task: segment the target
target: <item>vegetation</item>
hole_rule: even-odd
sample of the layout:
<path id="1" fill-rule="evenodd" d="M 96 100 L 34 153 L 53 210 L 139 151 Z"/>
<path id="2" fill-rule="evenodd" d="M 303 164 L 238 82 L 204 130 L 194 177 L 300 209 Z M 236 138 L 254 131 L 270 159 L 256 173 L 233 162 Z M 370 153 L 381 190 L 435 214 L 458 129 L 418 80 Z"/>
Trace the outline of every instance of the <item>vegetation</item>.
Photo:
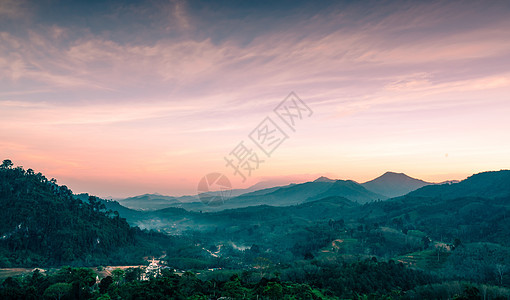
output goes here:
<path id="1" fill-rule="evenodd" d="M 381 264 L 367 261 L 341 266 L 326 266 L 325 270 L 319 274 L 310 274 L 296 282 L 281 280 L 278 272 L 268 278 L 264 277 L 254 282 L 246 272 L 240 275 L 235 273 L 225 280 L 220 280 L 215 278 L 199 279 L 196 274 L 189 272 L 179 275 L 168 269 L 163 270 L 161 274 L 144 281 L 139 279 L 137 270 L 131 269 L 126 272 L 113 272 L 99 280 L 93 269 L 64 267 L 50 275 L 41 274 L 38 270 L 27 276 L 14 278 L 8 276 L 0 286 L 0 299 L 39 299 L 41 294 L 46 299 L 205 299 L 216 299 L 222 297 L 233 299 L 337 299 L 337 295 L 350 298 L 362 295 L 383 296 L 402 292 L 402 288 L 417 287 L 417 284 L 426 282 L 423 275 L 410 270 L 405 271 L 403 265 Z M 312 287 L 312 283 L 324 288 Z M 383 275 L 382 279 L 377 279 L 379 275 Z"/>
<path id="2" fill-rule="evenodd" d="M 492 172 L 475 175 L 458 184 L 423 187 L 405 196 L 361 205 L 333 193 L 324 198 L 290 206 L 255 206 L 211 212 L 190 211 L 175 207 L 152 211 L 137 211 L 85 194 L 75 195 L 68 189 L 34 171 L 16 167 L 7 159 L 0 165 L 0 219 L 0 267 L 43 267 L 54 266 L 61 269 L 43 274 L 36 271 L 31 274 L 17 277 L 7 271 L 0 289 L 0 299 L 27 299 L 44 297 L 50 299 L 213 299 L 224 297 L 235 299 L 363 299 L 367 298 L 380 299 L 507 299 L 510 295 L 510 229 L 507 225 L 510 214 L 509 171 Z M 148 280 L 141 280 L 142 269 L 97 271 L 87 268 L 102 265 L 146 264 L 144 257 L 162 255 L 163 273 Z"/>
<path id="3" fill-rule="evenodd" d="M 107 211 L 102 203 L 95 197 L 89 197 L 86 202 L 76 199 L 67 187 L 57 185 L 55 179 L 48 180 L 45 176 L 30 169 L 25 171 L 22 167 L 13 167 L 11 160 L 4 160 L 0 168 L 0 220 L 0 267 L 26 266 L 25 267 L 69 264 L 74 265 L 96 265 L 113 262 L 118 263 L 127 263 L 140 262 L 143 256 L 153 253 L 155 249 L 162 249 L 172 242 L 169 237 L 153 232 L 143 232 L 138 228 L 132 227 L 115 211 Z"/>
<path id="4" fill-rule="evenodd" d="M 304 272 L 294 274 L 294 280 L 283 279 L 283 274 L 276 272 L 271 276 L 256 280 L 252 277 L 253 271 L 244 271 L 239 274 L 234 272 L 227 278 L 221 278 L 212 272 L 202 277 L 192 272 L 177 274 L 170 269 L 163 269 L 161 274 L 145 280 L 140 280 L 141 269 L 131 269 L 124 271 L 118 269 L 108 273 L 94 271 L 93 269 L 64 267 L 47 275 L 36 270 L 25 277 L 7 277 L 0 285 L 0 299 L 46 299 L 229 299 L 482 299 L 507 299 L 510 295 L 510 289 L 499 287 L 455 281 L 433 283 L 438 280 L 417 270 L 406 269 L 403 265 L 392 262 L 382 263 L 373 259 L 351 263 L 328 263 L 324 264 L 315 262 L 305 266 Z M 290 273 L 287 268 L 284 273 Z"/>

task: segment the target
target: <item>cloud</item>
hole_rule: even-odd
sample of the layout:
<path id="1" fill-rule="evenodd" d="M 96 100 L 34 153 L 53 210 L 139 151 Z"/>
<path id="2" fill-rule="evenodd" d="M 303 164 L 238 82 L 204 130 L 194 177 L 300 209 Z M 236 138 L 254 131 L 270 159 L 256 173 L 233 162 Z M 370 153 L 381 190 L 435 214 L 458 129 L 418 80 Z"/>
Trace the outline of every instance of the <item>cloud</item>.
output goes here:
<path id="1" fill-rule="evenodd" d="M 173 0 L 171 1 L 174 6 L 172 11 L 172 15 L 176 20 L 180 28 L 184 29 L 188 29 L 191 27 L 188 14 L 187 15 L 186 8 L 186 1 L 180 0 Z"/>
<path id="2" fill-rule="evenodd" d="M 6 91 L 0 95 L 33 99 L 38 90 L 54 95 L 43 98 L 65 106 L 69 97 L 76 97 L 83 100 L 86 107 L 82 116 L 62 117 L 50 120 L 57 123 L 110 123 L 134 121 L 165 116 L 165 112 L 176 112 L 164 108 L 167 102 L 172 105 L 184 100 L 196 109 L 184 112 L 189 116 L 202 117 L 221 116 L 231 118 L 248 114 L 255 117 L 267 112 L 290 91 L 306 91 L 307 99 L 323 109 L 330 107 L 333 115 L 344 116 L 369 109 L 378 103 L 404 101 L 403 93 L 435 93 L 474 88 L 481 89 L 506 84 L 506 75 L 499 71 L 477 76 L 473 71 L 478 65 L 488 68 L 485 59 L 499 56 L 506 57 L 510 54 L 510 44 L 505 37 L 506 20 L 496 20 L 481 27 L 450 30 L 446 32 L 428 32 L 433 23 L 448 24 L 449 15 L 453 9 L 460 9 L 459 13 L 465 17 L 477 18 L 472 11 L 464 11 L 457 5 L 449 5 L 440 12 L 438 4 L 433 4 L 393 10 L 389 6 L 382 14 L 372 11 L 353 28 L 334 25 L 350 22 L 357 7 L 342 12 L 334 11 L 321 17 L 297 21 L 292 32 L 283 27 L 254 37 L 248 44 L 232 38 L 217 42 L 210 38 L 197 39 L 187 36 L 162 38 L 153 42 L 118 42 L 82 29 L 66 28 L 53 24 L 42 29 L 29 29 L 27 36 L 18 36 L 5 32 L 0 33 L 0 68 L 3 79 L 12 82 L 29 82 L 23 92 L 16 90 Z M 167 7 L 184 28 L 188 26 L 190 17 L 184 2 L 174 1 Z M 454 80 L 445 78 L 460 63 L 471 66 L 467 72 L 456 75 Z M 73 101 L 64 115 L 70 116 L 77 103 Z M 115 116 L 104 116 L 98 115 L 100 111 L 115 112 Z M 400 93 L 400 97 L 389 97 L 387 92 Z M 94 102 L 98 104 L 94 112 L 89 109 Z M 107 108 L 120 105 L 124 110 Z M 411 33 L 425 31 L 422 36 Z M 150 111 L 140 108 L 149 105 Z M 507 61 L 490 63 L 500 65 Z M 405 33 L 399 38 L 396 33 Z"/>
<path id="3" fill-rule="evenodd" d="M 20 0 L 0 0 L 0 18 L 17 19 L 25 17 L 27 15 L 28 11 L 26 7 L 27 5 L 26 1 Z"/>
<path id="4" fill-rule="evenodd" d="M 394 9 L 394 5 L 384 9 L 383 13 L 371 11 L 354 26 L 347 27 L 337 25 L 352 21 L 358 7 L 351 7 L 344 11 L 334 11 L 320 17 L 296 21 L 293 31 L 284 26 L 254 37 L 247 43 L 234 39 L 215 41 L 211 38 L 199 38 L 186 35 L 165 38 L 143 43 L 139 41 L 122 43 L 84 30 L 53 25 L 40 29 L 30 29 L 27 36 L 16 36 L 6 32 L 0 33 L 0 68 L 3 79 L 12 82 L 31 82 L 23 93 L 30 98 L 30 89 L 50 91 L 52 100 L 64 104 L 63 98 L 96 94 L 85 102 L 106 101 L 114 104 L 143 101 L 158 106 L 161 101 L 178 102 L 182 99 L 203 106 L 204 110 L 216 106 L 216 111 L 256 113 L 270 110 L 272 105 L 291 91 L 307 91 L 310 100 L 323 107 L 341 104 L 343 112 L 348 106 L 345 101 L 353 102 L 350 113 L 370 108 L 366 101 L 374 102 L 390 90 L 395 93 L 438 90 L 445 91 L 447 87 L 472 88 L 462 81 L 476 82 L 478 88 L 488 88 L 492 85 L 506 83 L 503 72 L 493 70 L 478 76 L 472 70 L 478 67 L 488 69 L 493 65 L 504 65 L 508 60 L 486 62 L 489 58 L 500 57 L 507 58 L 510 53 L 510 44 L 505 37 L 509 21 L 499 19 L 489 22 L 482 20 L 483 26 L 449 29 L 445 32 L 429 31 L 439 26 L 449 25 L 450 13 L 455 10 L 464 18 L 478 18 L 474 12 L 456 5 L 439 6 L 435 3 Z M 189 21 L 192 17 L 187 10 L 185 2 L 171 1 L 167 8 L 183 28 L 191 26 Z M 471 67 L 463 74 L 457 73 L 454 80 L 446 78 L 460 64 Z M 10 90 L 1 94 L 14 96 L 21 91 Z M 207 99 L 214 100 L 214 106 Z"/>
<path id="5" fill-rule="evenodd" d="M 429 74 L 429 81 L 435 81 L 438 73 L 448 71 L 450 65 L 458 61 L 474 64 L 481 59 L 498 55 L 507 55 L 510 50 L 510 42 L 506 42 L 505 22 L 495 27 L 458 30 L 449 34 L 427 34 L 417 39 L 408 34 L 400 38 L 393 38 L 393 32 L 416 31 L 428 28 L 430 22 L 438 21 L 445 23 L 446 14 L 437 14 L 436 6 L 430 4 L 420 15 L 421 6 L 408 11 L 398 10 L 373 22 L 357 28 L 335 28 L 328 24 L 338 21 L 339 15 L 327 15 L 323 18 L 314 19 L 307 25 L 305 21 L 297 23 L 294 31 L 278 30 L 254 37 L 248 44 L 233 39 L 217 43 L 210 38 L 196 39 L 184 36 L 179 38 L 164 38 L 148 43 L 122 43 L 100 36 L 75 32 L 54 25 L 47 30 L 31 31 L 28 40 L 3 33 L 1 37 L 3 44 L 0 65 L 4 77 L 14 81 L 26 79 L 58 88 L 121 91 L 127 90 L 151 93 L 166 93 L 178 97 L 188 97 L 192 94 L 228 93 L 240 97 L 262 98 L 262 89 L 271 95 L 300 88 L 318 92 L 325 89 L 336 89 L 338 93 L 346 85 L 369 85 L 368 89 L 383 89 L 396 78 L 428 68 L 435 68 Z M 168 5 L 177 18 L 190 19 L 183 8 L 186 3 L 175 1 Z M 379 82 L 367 82 L 368 78 L 378 78 Z M 189 22 L 181 20 L 182 26 L 188 26 Z M 407 85 L 420 83 L 407 80 Z"/>
<path id="6" fill-rule="evenodd" d="M 173 179 L 182 169 L 189 173 L 201 168 L 213 168 L 211 161 L 218 160 L 223 168 L 222 155 L 239 142 L 291 91 L 295 91 L 314 111 L 314 121 L 300 133 L 306 141 L 303 147 L 294 146 L 287 156 L 303 161 L 312 153 L 325 153 L 317 158 L 317 164 L 334 173 L 332 161 L 342 161 L 335 149 L 342 149 L 341 156 L 361 160 L 387 146 L 386 155 L 403 144 L 407 154 L 417 147 L 420 154 L 424 145 L 443 133 L 436 128 L 452 126 L 447 122 L 455 117 L 458 123 L 470 127 L 461 114 L 448 116 L 454 109 L 467 115 L 469 110 L 489 112 L 492 108 L 504 113 L 510 81 L 510 44 L 507 31 L 510 23 L 505 5 L 458 2 L 391 2 L 371 7 L 354 3 L 307 11 L 303 9 L 292 10 L 292 14 L 276 10 L 236 9 L 227 12 L 193 8 L 187 1 L 169 1 L 152 9 L 139 5 L 119 5 L 112 13 L 92 15 L 75 15 L 37 22 L 23 5 L 11 8 L 11 1 L 0 1 L 0 16 L 22 15 L 30 20 L 16 28 L 4 27 L 0 30 L 0 110 L 4 113 L 0 121 L 2 140 L 10 140 L 0 146 L 7 153 L 19 153 L 42 164 L 63 158 L 62 173 L 67 165 L 86 169 L 89 177 L 112 168 L 118 172 L 136 171 L 143 175 L 145 164 L 160 174 L 166 169 Z M 374 136 L 383 126 L 395 145 L 385 141 L 386 136 Z M 414 140 L 415 131 L 426 131 L 420 144 Z M 459 133 L 465 142 L 472 142 L 469 133 Z M 292 164 L 293 171 L 315 173 Z M 96 157 L 97 163 L 92 167 L 85 164 Z M 429 126 L 418 128 L 414 123 L 420 122 Z M 131 164 L 136 167 L 118 167 Z"/>

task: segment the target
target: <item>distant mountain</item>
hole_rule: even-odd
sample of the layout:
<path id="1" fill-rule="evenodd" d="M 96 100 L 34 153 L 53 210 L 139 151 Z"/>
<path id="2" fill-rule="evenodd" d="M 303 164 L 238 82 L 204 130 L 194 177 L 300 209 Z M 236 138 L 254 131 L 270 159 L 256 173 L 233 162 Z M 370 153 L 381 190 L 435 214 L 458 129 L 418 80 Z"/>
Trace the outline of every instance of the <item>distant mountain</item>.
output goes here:
<path id="1" fill-rule="evenodd" d="M 181 208 L 191 211 L 196 211 L 211 212 L 260 205 L 283 206 L 297 205 L 308 201 L 312 201 L 334 196 L 343 197 L 355 202 L 361 203 L 365 203 L 378 200 L 386 200 L 388 197 L 370 191 L 354 181 L 334 180 L 325 177 L 321 177 L 313 181 L 297 184 L 291 184 L 284 186 L 278 186 L 252 191 L 250 192 L 251 187 L 247 189 L 238 189 L 232 190 L 231 198 L 225 200 L 224 204 L 220 206 L 209 206 L 199 201 L 198 196 L 194 202 L 179 202 L 163 201 L 154 205 L 150 204 L 150 200 L 143 197 L 132 197 L 133 204 L 126 204 L 123 199 L 119 203 L 133 209 L 141 210 L 152 211 L 169 207 Z M 180 200 L 180 198 L 176 198 L 170 197 L 171 199 Z M 150 209 L 142 209 L 150 206 Z"/>
<path id="2" fill-rule="evenodd" d="M 386 173 L 370 181 L 363 183 L 362 186 L 371 191 L 391 198 L 401 196 L 424 186 L 433 184 L 421 180 L 410 177 L 402 173 L 386 172 Z"/>
<path id="3" fill-rule="evenodd" d="M 273 179 L 261 181 L 253 185 L 246 189 L 243 189 L 246 191 L 243 193 L 249 192 L 276 187 L 292 184 L 290 183 L 294 181 L 290 178 L 275 178 Z"/>
<path id="4" fill-rule="evenodd" d="M 360 203 L 364 203 L 376 200 L 383 200 L 388 198 L 385 194 L 381 194 L 368 189 L 353 181 L 336 180 L 321 176 L 313 181 L 297 184 L 293 183 L 282 186 L 273 186 L 280 181 L 264 181 L 256 184 L 245 189 L 231 189 L 230 196 L 222 206 L 207 206 L 201 202 L 198 195 L 177 197 L 158 194 L 147 194 L 118 200 L 118 203 L 128 208 L 140 211 L 153 211 L 171 207 L 182 208 L 192 211 L 215 211 L 259 205 L 286 206 L 299 204 L 307 201 L 311 201 L 332 196 L 337 196 L 344 197 L 352 201 Z M 209 192 L 210 196 L 221 192 Z"/>
<path id="5" fill-rule="evenodd" d="M 314 182 L 334 182 L 335 180 L 328 178 L 324 176 L 322 176 L 313 181 Z"/>
<path id="6" fill-rule="evenodd" d="M 167 196 L 156 194 L 147 194 L 118 200 L 118 203 L 124 207 L 139 211 L 154 211 L 169 208 L 183 208 L 190 211 L 214 211 L 258 205 L 267 205 L 282 206 L 293 205 L 301 203 L 309 197 L 326 190 L 334 181 L 329 182 L 310 182 L 303 185 L 294 184 L 290 184 L 286 186 L 279 186 L 260 189 L 256 189 L 265 186 L 273 186 L 268 182 L 262 182 L 245 189 L 232 189 L 229 197 L 224 205 L 218 206 L 209 206 L 201 202 L 198 195 L 177 197 Z M 290 188 L 288 187 L 300 186 L 289 191 L 280 189 Z M 210 196 L 221 192 L 208 192 Z"/>
<path id="7" fill-rule="evenodd" d="M 228 200 L 220 209 L 231 208 L 237 208 L 249 206 L 263 205 L 280 206 L 287 206 L 300 204 L 308 201 L 312 201 L 334 196 L 343 197 L 351 201 L 362 203 L 366 203 L 371 201 L 387 199 L 387 197 L 369 191 L 359 184 L 353 181 L 333 180 L 323 177 L 314 181 L 298 184 L 292 184 L 287 186 L 270 188 L 249 193 Z"/>
<path id="8" fill-rule="evenodd" d="M 199 195 L 171 196 L 164 195 L 157 193 L 145 194 L 117 200 L 116 201 L 123 206 L 134 210 L 143 211 L 151 211 L 158 210 L 170 207 L 181 207 L 193 210 L 202 209 L 202 204 Z M 281 187 L 277 185 L 284 185 L 288 180 L 283 179 L 279 180 L 262 181 L 244 189 L 233 189 L 229 191 L 230 198 L 241 196 L 241 195 L 261 191 L 263 195 L 269 190 L 274 190 Z M 221 192 L 212 191 L 207 193 L 210 196 L 215 195 L 219 195 Z"/>
<path id="9" fill-rule="evenodd" d="M 216 230 L 218 228 L 232 228 L 236 227 L 242 230 L 248 230 L 242 226 L 250 227 L 247 224 L 261 219 L 266 220 L 264 227 L 268 227 L 271 224 L 281 224 L 278 226 L 283 226 L 283 219 L 288 222 L 289 218 L 300 224 L 307 225 L 310 221 L 327 218 L 333 218 L 346 211 L 358 207 L 359 204 L 342 197 L 336 196 L 332 196 L 323 199 L 305 202 L 298 205 L 282 206 L 258 205 L 208 212 L 188 211 L 184 209 L 172 207 L 154 211 L 131 211 L 125 216 L 128 222 L 133 226 L 138 226 L 143 229 L 152 229 L 165 232 L 171 234 L 182 234 L 187 231 L 191 230 L 204 231 Z"/>
<path id="10" fill-rule="evenodd" d="M 471 176 L 464 180 L 458 183 L 450 183 L 439 185 L 432 185 L 423 187 L 408 194 L 408 196 L 430 197 L 446 199 L 452 199 L 462 197 L 474 197 L 493 198 L 506 197 L 510 196 L 510 170 L 502 170 L 500 171 L 495 171 L 479 173 Z"/>
<path id="11" fill-rule="evenodd" d="M 331 187 L 325 191 L 307 199 L 309 201 L 316 200 L 324 198 L 336 196 L 337 197 L 343 197 L 355 202 L 363 204 L 369 202 L 379 200 L 384 200 L 389 198 L 383 195 L 378 194 L 368 190 L 361 185 L 351 180 L 337 180 L 333 181 Z"/>
<path id="12" fill-rule="evenodd" d="M 270 188 L 244 194 L 230 199 L 222 206 L 219 209 L 241 208 L 242 207 L 262 205 L 283 206 L 296 205 L 302 203 L 309 198 L 321 193 L 330 188 L 333 183 L 329 182 L 307 182 L 300 184 L 292 184 L 287 186 Z"/>
<path id="13" fill-rule="evenodd" d="M 457 190 L 455 181 L 449 181 L 443 184 L 436 184 L 413 178 L 402 173 L 387 172 L 381 176 L 362 184 L 349 180 L 335 180 L 322 176 L 313 181 L 304 183 L 258 189 L 265 186 L 273 185 L 267 182 L 262 182 L 246 189 L 233 189 L 230 197 L 222 206 L 209 206 L 201 202 L 198 196 L 189 196 L 175 197 L 156 194 L 148 194 L 119 200 L 118 203 L 128 208 L 141 211 L 154 211 L 170 207 L 181 208 L 191 211 L 218 211 L 260 205 L 283 206 L 289 206 L 333 196 L 343 197 L 355 202 L 364 203 L 402 196 L 422 188 L 427 188 L 414 194 L 424 193 L 437 195 L 450 194 L 481 196 L 492 193 L 488 190 L 481 193 L 474 192 L 462 193 Z M 467 186 L 461 190 L 476 189 L 470 184 L 461 184 L 460 187 Z M 493 190 L 498 190 L 498 196 L 505 190 L 495 186 Z M 447 192 L 443 191 L 443 186 L 453 186 Z M 485 185 L 492 181 L 488 179 Z"/>
<path id="14" fill-rule="evenodd" d="M 118 202 L 124 206 L 131 209 L 140 210 L 156 210 L 178 205 L 181 203 L 176 197 L 160 195 L 161 194 L 145 194 L 138 196 L 132 197 L 119 200 Z"/>

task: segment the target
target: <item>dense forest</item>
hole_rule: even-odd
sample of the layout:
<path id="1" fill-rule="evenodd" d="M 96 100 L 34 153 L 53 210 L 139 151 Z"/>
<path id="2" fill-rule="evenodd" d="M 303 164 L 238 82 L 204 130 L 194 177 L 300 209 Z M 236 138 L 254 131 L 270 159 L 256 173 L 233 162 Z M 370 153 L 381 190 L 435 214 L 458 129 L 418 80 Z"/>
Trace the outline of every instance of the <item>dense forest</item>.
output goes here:
<path id="1" fill-rule="evenodd" d="M 315 273 L 311 267 L 305 277 L 297 281 L 283 280 L 279 272 L 275 272 L 269 276 L 254 280 L 249 271 L 202 275 L 190 272 L 178 274 L 169 269 L 162 270 L 160 274 L 141 281 L 142 270 L 135 268 L 113 270 L 110 275 L 99 278 L 97 269 L 64 267 L 49 274 L 44 274 L 37 270 L 24 277 L 7 277 L 0 286 L 0 299 L 7 299 L 182 299 L 398 299 L 509 299 L 510 289 L 460 281 L 440 282 L 432 275 L 406 268 L 400 263 L 390 262 L 379 262 L 374 259 L 347 264 L 329 263 L 311 263 L 316 267 Z"/>
<path id="2" fill-rule="evenodd" d="M 71 190 L 64 186 L 58 186 L 55 179 L 48 180 L 45 176 L 30 169 L 25 170 L 21 167 L 13 167 L 11 160 L 4 160 L 0 168 L 0 220 L 0 267 L 25 266 L 57 266 L 66 264 L 77 265 L 95 265 L 107 263 L 127 263 L 140 262 L 142 256 L 152 254 L 153 249 L 160 249 L 172 242 L 168 236 L 152 232 L 142 232 L 138 227 L 131 227 L 116 211 L 106 210 L 105 206 L 95 197 L 88 197 L 87 202 L 76 199 Z"/>
<path id="3" fill-rule="evenodd" d="M 250 278 L 250 272 L 223 274 L 225 278 L 202 276 L 189 272 L 177 274 L 167 268 L 162 273 L 147 280 L 140 280 L 141 270 L 133 268 L 125 270 L 115 269 L 112 274 L 99 279 L 95 270 L 88 268 L 79 268 L 63 267 L 49 275 L 43 274 L 37 270 L 24 277 L 7 277 L 0 286 L 0 298 L 5 299 L 161 299 L 338 299 L 445 299 L 449 298 L 460 299 L 507 299 L 510 295 L 510 289 L 457 281 L 445 283 L 432 283 L 438 280 L 419 271 L 407 269 L 401 264 L 378 262 L 374 259 L 348 264 L 331 264 L 317 265 L 325 270 L 308 274 L 304 281 L 283 281 L 278 272 L 256 281 Z"/>

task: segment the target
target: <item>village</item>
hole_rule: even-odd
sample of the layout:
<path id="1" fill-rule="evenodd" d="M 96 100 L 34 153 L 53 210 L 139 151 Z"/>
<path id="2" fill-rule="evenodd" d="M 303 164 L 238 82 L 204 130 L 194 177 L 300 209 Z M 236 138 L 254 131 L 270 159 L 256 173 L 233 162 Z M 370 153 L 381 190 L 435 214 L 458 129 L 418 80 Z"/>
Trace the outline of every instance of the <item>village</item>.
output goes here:
<path id="1" fill-rule="evenodd" d="M 116 281 L 123 281 L 127 274 L 131 274 L 133 280 L 134 279 L 142 281 L 146 281 L 161 275 L 163 270 L 169 270 L 177 275 L 181 276 L 187 271 L 185 270 L 176 269 L 167 265 L 163 259 L 167 255 L 164 255 L 158 258 L 152 257 L 145 257 L 144 259 L 149 265 L 132 265 L 110 266 L 99 266 L 93 269 L 97 275 L 96 276 L 96 283 L 98 284 L 104 278 L 110 276 Z M 0 279 L 12 276 L 26 276 L 36 271 L 42 274 L 48 275 L 56 271 L 58 269 L 46 268 L 0 268 Z M 211 268 L 206 271 L 215 271 L 220 270 L 223 268 Z M 201 273 L 195 273 L 198 275 Z"/>

